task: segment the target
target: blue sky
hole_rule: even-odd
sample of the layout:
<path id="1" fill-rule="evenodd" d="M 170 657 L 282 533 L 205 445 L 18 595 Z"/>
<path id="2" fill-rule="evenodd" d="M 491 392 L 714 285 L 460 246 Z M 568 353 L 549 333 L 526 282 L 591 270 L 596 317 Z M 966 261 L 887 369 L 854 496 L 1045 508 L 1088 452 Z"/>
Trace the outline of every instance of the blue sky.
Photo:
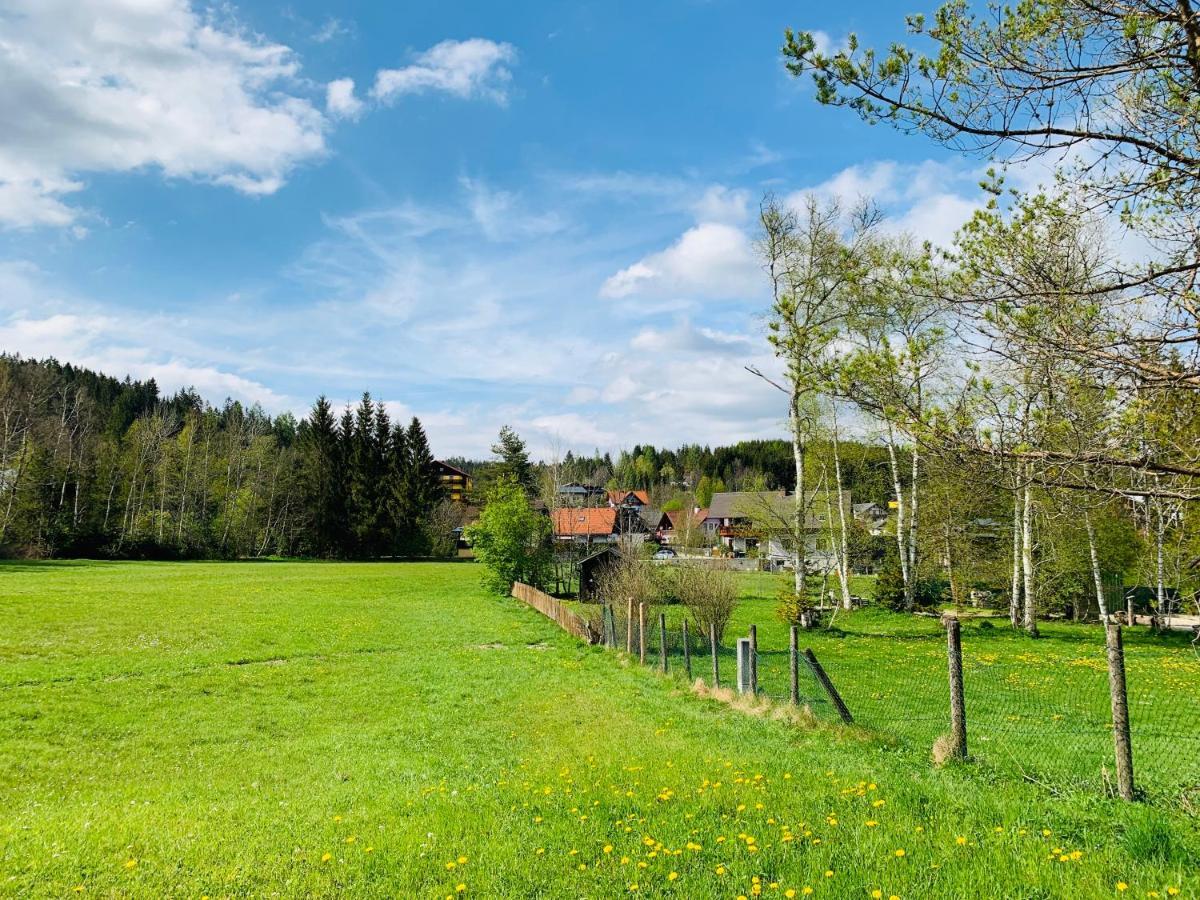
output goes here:
<path id="1" fill-rule="evenodd" d="M 970 213 L 981 164 L 814 103 L 810 84 L 787 77 L 778 52 L 785 26 L 818 29 L 832 46 L 853 30 L 869 45 L 900 38 L 909 6 L 887 2 L 829 5 L 728 0 L 641 2 L 243 2 L 211 6 L 186 0 L 0 0 L 0 335 L 0 349 L 35 356 L 53 355 L 119 375 L 154 376 L 166 390 L 192 384 L 214 403 L 227 396 L 301 414 L 321 392 L 340 405 L 368 389 L 400 415 L 420 414 L 440 454 L 482 455 L 501 424 L 513 424 L 537 450 L 729 441 L 782 434 L 782 399 L 742 368 L 773 365 L 762 333 L 766 286 L 753 254 L 754 214 L 763 194 L 875 195 L 892 216 L 892 225 L 941 241 Z"/>

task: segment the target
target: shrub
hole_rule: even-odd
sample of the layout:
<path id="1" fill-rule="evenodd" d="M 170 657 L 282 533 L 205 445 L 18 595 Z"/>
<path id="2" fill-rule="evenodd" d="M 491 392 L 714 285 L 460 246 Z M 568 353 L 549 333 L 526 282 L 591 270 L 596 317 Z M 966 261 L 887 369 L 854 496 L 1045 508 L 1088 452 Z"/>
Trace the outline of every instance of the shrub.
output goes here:
<path id="1" fill-rule="evenodd" d="M 478 522 L 466 528 L 466 536 L 480 562 L 486 567 L 485 584 L 498 593 L 507 593 L 516 580 L 538 587 L 544 586 L 550 571 L 552 555 L 549 542 L 552 526 L 548 518 L 531 508 L 524 488 L 511 478 L 502 478 L 491 487 Z"/>
<path id="2" fill-rule="evenodd" d="M 708 636 L 710 626 L 715 626 L 717 640 L 720 641 L 737 605 L 738 592 L 736 579 L 728 568 L 710 564 L 683 563 L 672 567 L 675 596 L 688 610 L 692 619 L 702 636 Z"/>

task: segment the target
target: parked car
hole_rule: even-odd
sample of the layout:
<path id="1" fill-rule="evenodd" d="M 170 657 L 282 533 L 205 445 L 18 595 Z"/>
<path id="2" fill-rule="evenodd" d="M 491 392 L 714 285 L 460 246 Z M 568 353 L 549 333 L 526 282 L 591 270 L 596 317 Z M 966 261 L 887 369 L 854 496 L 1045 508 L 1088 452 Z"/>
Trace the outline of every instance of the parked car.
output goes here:
<path id="1" fill-rule="evenodd" d="M 652 558 L 659 560 L 674 559 L 677 555 L 673 549 L 667 547 L 663 547 L 654 553 Z"/>

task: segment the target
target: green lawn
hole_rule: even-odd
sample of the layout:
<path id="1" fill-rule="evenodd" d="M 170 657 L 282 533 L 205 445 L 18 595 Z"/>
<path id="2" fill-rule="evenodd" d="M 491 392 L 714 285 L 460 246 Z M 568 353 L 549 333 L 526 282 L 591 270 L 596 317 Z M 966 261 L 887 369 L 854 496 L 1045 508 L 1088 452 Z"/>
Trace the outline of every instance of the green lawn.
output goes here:
<path id="1" fill-rule="evenodd" d="M 446 897 L 461 887 L 467 896 L 543 897 L 641 895 L 690 898 L 762 896 L 868 897 L 1108 897 L 1126 883 L 1129 896 L 1200 895 L 1200 834 L 1184 804 L 1124 804 L 1081 791 L 1001 777 L 985 765 L 929 767 L 928 749 L 741 714 L 599 648 L 585 648 L 517 601 L 485 595 L 471 564 L 206 564 L 0 563 L 0 894 L 15 896 L 191 897 L 326 896 Z M 736 627 L 757 619 L 766 645 L 785 633 L 766 614 L 772 599 L 746 602 Z"/>

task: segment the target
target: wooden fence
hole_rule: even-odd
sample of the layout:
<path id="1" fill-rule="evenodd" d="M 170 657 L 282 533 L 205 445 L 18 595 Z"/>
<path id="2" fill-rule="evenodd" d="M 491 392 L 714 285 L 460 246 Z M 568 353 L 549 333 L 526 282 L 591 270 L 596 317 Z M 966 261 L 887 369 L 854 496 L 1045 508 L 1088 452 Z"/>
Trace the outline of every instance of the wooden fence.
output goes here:
<path id="1" fill-rule="evenodd" d="M 515 582 L 512 589 L 512 596 L 524 602 L 556 623 L 565 630 L 590 644 L 595 644 L 601 641 L 602 635 L 595 631 L 587 620 L 567 607 L 558 600 L 533 587 L 520 582 Z"/>

